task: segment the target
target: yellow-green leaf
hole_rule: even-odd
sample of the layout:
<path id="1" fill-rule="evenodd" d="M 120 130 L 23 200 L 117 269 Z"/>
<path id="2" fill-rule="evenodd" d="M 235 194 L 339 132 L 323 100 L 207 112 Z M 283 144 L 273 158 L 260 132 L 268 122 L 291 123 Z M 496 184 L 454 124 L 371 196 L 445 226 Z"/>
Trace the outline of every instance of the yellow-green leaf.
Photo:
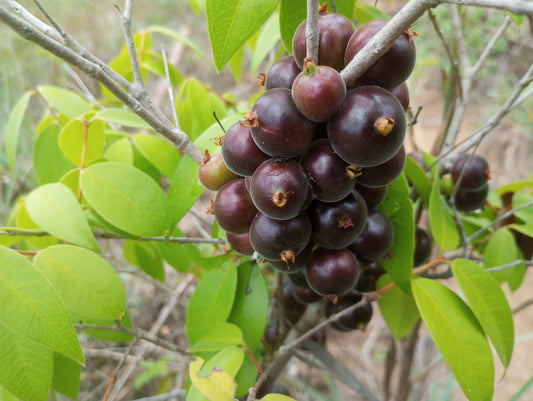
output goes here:
<path id="1" fill-rule="evenodd" d="M 210 401 L 235 401 L 235 396 L 236 384 L 232 376 L 223 370 L 215 367 L 209 373 L 204 375 L 201 371 L 205 361 L 202 358 L 198 357 L 190 363 L 189 370 L 189 374 L 192 382 L 199 391 Z"/>

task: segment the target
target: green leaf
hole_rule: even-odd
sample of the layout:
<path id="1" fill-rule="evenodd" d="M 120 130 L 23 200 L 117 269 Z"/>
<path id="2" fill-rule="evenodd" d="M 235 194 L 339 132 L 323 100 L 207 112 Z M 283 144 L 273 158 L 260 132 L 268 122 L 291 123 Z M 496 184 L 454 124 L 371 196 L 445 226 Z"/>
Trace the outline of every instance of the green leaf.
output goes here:
<path id="1" fill-rule="evenodd" d="M 127 109 L 113 108 L 109 108 L 99 111 L 94 117 L 104 121 L 120 125 L 126 127 L 138 128 L 145 129 L 154 131 L 152 127 L 140 117 L 136 114 Z"/>
<path id="2" fill-rule="evenodd" d="M 520 193 L 514 193 L 512 200 L 512 206 L 514 210 L 518 208 L 523 207 L 523 209 L 516 211 L 513 215 L 525 223 L 533 224 L 533 205 L 526 207 L 525 206 L 533 202 L 533 196 Z"/>
<path id="3" fill-rule="evenodd" d="M 280 5 L 280 29 L 281 37 L 287 51 L 292 55 L 292 42 L 295 31 L 301 22 L 305 20 L 307 15 L 306 0 L 281 0 Z"/>
<path id="4" fill-rule="evenodd" d="M 205 189 L 198 179 L 198 173 L 199 165 L 194 160 L 187 156 L 182 157 L 173 177 L 168 192 L 168 196 L 173 218 L 173 224 L 180 221 L 190 209 Z M 216 137 L 220 137 L 223 133 L 218 123 L 214 123 L 195 140 L 195 145 L 203 152 L 208 149 L 212 154 L 220 151 L 220 147 L 216 145 L 213 141 Z M 223 126 L 229 127 L 243 117 L 236 114 L 224 118 L 221 122 Z"/>
<path id="5" fill-rule="evenodd" d="M 232 377 L 229 373 L 218 367 L 212 367 L 209 372 L 205 373 L 204 359 L 198 357 L 190 363 L 189 370 L 189 375 L 194 386 L 210 401 L 235 401 L 235 390 L 236 384 Z"/>
<path id="6" fill-rule="evenodd" d="M 433 171 L 433 185 L 429 201 L 429 220 L 432 237 L 442 250 L 452 250 L 460 245 L 461 237 L 452 211 L 444 198 L 440 192 L 440 181 L 438 169 L 438 165 Z"/>
<path id="7" fill-rule="evenodd" d="M 514 193 L 517 192 L 521 191 L 526 188 L 532 188 L 533 186 L 533 179 L 528 179 L 530 180 L 524 180 L 512 182 L 504 185 L 495 190 L 496 194 L 501 196 L 502 195 L 508 192 Z"/>
<path id="8" fill-rule="evenodd" d="M 207 272 L 199 283 L 189 302 L 186 318 L 186 325 L 188 337 L 191 344 L 196 343 L 204 334 L 206 330 L 205 322 L 213 323 L 227 320 L 232 308 L 235 295 L 237 280 L 237 272 L 235 266 L 232 265 L 226 269 L 214 270 Z"/>
<path id="9" fill-rule="evenodd" d="M 0 331 L 5 335 L 6 331 L 17 337 L 25 337 L 37 343 L 60 353 L 80 363 L 84 363 L 84 357 L 67 311 L 56 291 L 42 273 L 33 266 L 25 257 L 10 249 L 0 246 L 0 305 L 9 306 L 0 308 Z"/>
<path id="10" fill-rule="evenodd" d="M 65 157 L 77 166 L 86 166 L 97 160 L 102 156 L 104 147 L 104 122 L 98 119 L 86 120 L 74 119 L 63 128 L 59 136 L 59 146 Z"/>
<path id="11" fill-rule="evenodd" d="M 243 334 L 240 329 L 240 328 L 233 324 L 226 322 L 220 321 L 212 324 L 207 327 L 205 332 L 188 350 L 188 352 L 196 353 L 210 351 L 217 351 L 227 347 L 241 345 L 243 340 Z"/>
<path id="12" fill-rule="evenodd" d="M 280 394 L 268 394 L 261 398 L 261 401 L 296 401 L 296 400 L 288 396 Z"/>
<path id="13" fill-rule="evenodd" d="M 371 20 L 376 19 L 390 19 L 390 15 L 386 13 L 375 7 L 357 2 L 354 13 L 354 17 L 358 22 L 359 24 L 363 24 Z"/>
<path id="14" fill-rule="evenodd" d="M 81 206 L 76 199 L 71 190 L 64 185 L 59 183 L 50 183 L 37 188 L 30 193 L 26 200 L 26 205 L 28 213 L 32 219 L 36 223 L 44 230 L 56 237 L 74 244 L 81 246 L 100 252 L 99 248 Z"/>
<path id="15" fill-rule="evenodd" d="M 112 143 L 105 151 L 103 156 L 106 160 L 111 161 L 117 162 L 129 165 L 134 165 L 134 152 L 129 138 L 122 138 Z"/>
<path id="16" fill-rule="evenodd" d="M 65 115 L 69 118 L 72 119 L 92 110 L 92 106 L 75 92 L 52 86 L 39 86 L 38 89 L 39 94 L 44 98 L 48 105 L 54 108 L 58 112 Z"/>
<path id="17" fill-rule="evenodd" d="M 399 287 L 393 287 L 382 294 L 378 300 L 378 304 L 383 317 L 395 339 L 399 339 L 408 334 L 420 318 L 420 315 L 413 296 L 408 296 Z M 375 288 L 380 289 L 392 282 L 392 279 L 388 273 L 380 277 Z"/>
<path id="18" fill-rule="evenodd" d="M 517 259 L 518 249 L 513 234 L 506 228 L 501 228 L 495 232 L 489 240 L 483 254 L 484 260 L 484 267 L 487 268 L 495 267 L 505 265 L 513 262 Z M 514 269 L 524 269 L 524 266 L 518 266 L 513 268 L 495 271 L 491 272 L 494 278 L 500 283 L 507 281 L 512 274 Z"/>
<path id="19" fill-rule="evenodd" d="M 262 338 L 267 323 L 268 315 L 268 292 L 264 278 L 258 266 L 248 262 L 240 264 L 238 268 L 238 278 L 233 307 L 230 315 L 228 321 L 238 326 L 242 331 L 244 340 L 251 352 L 256 350 Z"/>
<path id="20" fill-rule="evenodd" d="M 521 27 L 522 24 L 525 18 L 525 15 L 519 15 L 509 12 L 506 13 L 517 27 Z"/>
<path id="21" fill-rule="evenodd" d="M 234 376 L 237 383 L 236 397 L 241 397 L 247 394 L 248 390 L 253 386 L 257 378 L 258 374 L 257 368 L 252 360 L 249 355 L 246 355 L 243 363 L 241 367 L 235 376 Z M 258 349 L 253 355 L 256 360 L 260 360 L 261 355 Z"/>
<path id="22" fill-rule="evenodd" d="M 8 118 L 5 135 L 6 145 L 6 154 L 11 171 L 15 173 L 15 160 L 18 146 L 20 130 L 32 92 L 27 92 L 18 99 Z"/>
<path id="23" fill-rule="evenodd" d="M 381 210 L 388 216 L 393 226 L 394 232 L 394 240 L 390 250 L 391 258 L 382 258 L 380 262 L 386 271 L 390 274 L 392 278 L 405 293 L 410 294 L 411 292 L 410 286 L 413 266 L 414 244 L 414 223 L 412 203 L 408 196 L 408 189 L 406 180 L 403 174 L 388 187 L 386 197 L 380 206 Z"/>
<path id="24" fill-rule="evenodd" d="M 29 229 L 30 230 L 35 230 L 41 232 L 43 231 L 31 218 L 27 211 L 26 204 L 26 199 L 19 199 L 17 203 L 16 226 L 23 230 Z M 44 248 L 58 243 L 58 239 L 52 236 L 44 235 L 46 236 L 42 236 L 28 236 L 27 241 L 32 245 L 38 248 Z"/>
<path id="25" fill-rule="evenodd" d="M 21 400 L 17 397 L 16 397 L 5 388 L 0 385 L 0 401 L 19 401 Z"/>
<path id="26" fill-rule="evenodd" d="M 339 13 L 345 16 L 349 19 L 352 20 L 352 19 L 354 12 L 355 6 L 357 2 L 352 0 L 335 0 L 334 3 L 336 8 Z M 328 2 L 328 6 L 327 8 L 328 12 L 335 12 L 331 4 L 331 2 Z"/>
<path id="27" fill-rule="evenodd" d="M 30 339 L 23 334 L 15 331 L 6 326 L 0 323 L 0 344 L 2 344 L 2 351 L 0 354 L 0 385 L 6 389 L 19 399 L 23 401 L 46 401 L 50 390 L 53 368 L 53 351 L 38 343 Z"/>
<path id="28" fill-rule="evenodd" d="M 279 16 L 275 12 L 266 22 L 261 30 L 256 44 L 254 48 L 251 65 L 251 70 L 252 74 L 256 74 L 260 65 L 263 61 L 276 45 L 280 39 Z"/>
<path id="29" fill-rule="evenodd" d="M 53 357 L 53 369 L 52 388 L 61 393 L 74 400 L 78 399 L 80 384 L 80 376 L 81 370 L 80 365 L 65 357 L 58 353 L 54 352 Z"/>
<path id="30" fill-rule="evenodd" d="M 70 245 L 57 245 L 39 251 L 34 260 L 35 266 L 40 269 L 56 289 L 70 313 L 74 323 L 81 321 L 85 323 L 91 323 L 95 321 L 118 319 L 124 315 L 126 295 L 124 287 L 116 272 L 108 262 L 96 254 L 86 249 Z"/>
<path id="31" fill-rule="evenodd" d="M 130 263 L 141 268 L 144 271 L 152 277 L 163 282 L 165 279 L 165 274 L 162 256 L 158 246 L 152 242 L 130 240 L 126 240 L 124 244 L 123 251 L 126 260 Z"/>
<path id="32" fill-rule="evenodd" d="M 180 155 L 175 147 L 166 141 L 153 135 L 143 134 L 140 134 L 133 136 L 133 144 L 137 149 L 152 165 L 156 167 L 161 174 L 171 178 L 174 175 L 180 159 Z"/>
<path id="33" fill-rule="evenodd" d="M 484 401 L 492 399 L 494 384 L 494 367 L 492 354 L 490 346 L 483 330 L 476 318 L 466 304 L 452 291 L 437 281 L 422 278 L 418 278 L 412 282 L 413 293 L 422 318 L 428 329 L 438 349 L 439 349 L 465 394 L 470 401 Z"/>
<path id="34" fill-rule="evenodd" d="M 34 164 L 34 170 L 40 183 L 43 184 L 59 181 L 61 177 L 73 168 L 73 164 L 64 156 L 59 147 L 58 140 L 61 126 L 57 124 L 51 124 L 45 128 L 37 138 L 35 145 L 33 158 Z"/>
<path id="35" fill-rule="evenodd" d="M 151 26 L 146 29 L 149 33 L 150 32 L 158 33 L 169 37 L 174 39 L 179 42 L 181 42 L 190 49 L 203 59 L 203 61 L 208 62 L 210 61 L 210 58 L 202 48 L 202 46 L 197 43 L 190 38 L 176 31 L 163 26 Z"/>
<path id="36" fill-rule="evenodd" d="M 514 341 L 514 326 L 512 314 L 507 298 L 495 279 L 482 267 L 472 261 L 464 259 L 455 259 L 451 266 L 453 274 L 460 286 L 474 314 L 494 346 L 505 368 L 509 366 L 513 349 Z"/>
<path id="37" fill-rule="evenodd" d="M 212 0 L 206 0 L 206 14 L 208 30 L 214 57 L 215 66 L 218 71 L 224 66 L 231 57 L 261 26 L 272 13 L 280 0 L 251 0 L 243 2 L 242 0 L 227 0 L 223 2 Z"/>
<path id="38" fill-rule="evenodd" d="M 407 157 L 404 169 L 404 172 L 409 182 L 414 186 L 418 193 L 421 197 L 426 206 L 429 202 L 432 186 L 431 181 L 424 170 L 414 161 L 409 157 Z"/>
<path id="39" fill-rule="evenodd" d="M 80 181 L 83 194 L 88 203 L 109 223 L 128 233 L 139 236 L 155 236 L 163 234 L 169 226 L 169 217 L 168 202 L 161 188 L 147 175 L 134 167 L 114 162 L 101 162 L 89 167 L 82 172 Z"/>

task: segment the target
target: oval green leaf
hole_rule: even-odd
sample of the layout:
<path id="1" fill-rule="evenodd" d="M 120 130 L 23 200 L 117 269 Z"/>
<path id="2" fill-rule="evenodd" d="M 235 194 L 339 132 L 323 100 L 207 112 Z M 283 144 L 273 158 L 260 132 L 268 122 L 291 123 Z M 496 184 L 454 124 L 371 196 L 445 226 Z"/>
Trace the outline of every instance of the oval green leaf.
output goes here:
<path id="1" fill-rule="evenodd" d="M 100 216 L 114 226 L 128 233 L 139 236 L 153 236 L 162 235 L 169 226 L 169 215 L 167 198 L 161 188 L 145 173 L 131 166 L 114 162 L 101 162 L 89 167 L 82 172 L 80 182 L 83 194 L 88 203 L 93 207 Z"/>
<path id="2" fill-rule="evenodd" d="M 124 164 L 133 165 L 134 163 L 134 152 L 129 138 L 123 138 L 114 142 L 110 145 L 106 149 L 104 153 L 104 158 L 109 161 L 119 162 Z"/>
<path id="3" fill-rule="evenodd" d="M 241 345 L 243 340 L 243 334 L 240 329 L 240 328 L 233 324 L 227 322 L 219 321 L 209 326 L 205 332 L 187 351 L 194 353 L 212 351 L 217 351 L 227 347 Z"/>
<path id="4" fill-rule="evenodd" d="M 159 247 L 152 242 L 144 241 L 137 241 L 127 239 L 124 244 L 123 251 L 126 260 L 132 264 L 139 267 L 149 275 L 154 278 L 161 281 L 165 281 L 165 273 L 162 255 Z"/>
<path id="5" fill-rule="evenodd" d="M 59 147 L 58 139 L 61 128 L 60 124 L 51 124 L 44 129 L 37 139 L 35 146 L 33 158 L 34 162 L 34 170 L 40 183 L 43 184 L 59 181 L 62 176 L 73 168 L 73 164 L 64 156 Z"/>
<path id="6" fill-rule="evenodd" d="M 120 318 L 124 315 L 126 295 L 124 287 L 116 272 L 108 262 L 96 254 L 86 249 L 70 245 L 57 245 L 39 251 L 34 260 L 35 266 L 41 270 L 54 286 L 71 314 L 73 322 L 93 323 L 93 321 L 112 320 Z"/>
<path id="7" fill-rule="evenodd" d="M 53 375 L 52 388 L 57 391 L 73 400 L 78 399 L 80 386 L 80 377 L 81 369 L 80 365 L 58 353 L 54 352 L 53 359 Z"/>
<path id="8" fill-rule="evenodd" d="M 472 261 L 465 259 L 455 259 L 451 266 L 454 276 L 459 284 L 474 314 L 494 346 L 504 366 L 507 368 L 510 362 L 514 343 L 514 326 L 512 314 L 508 301 L 503 291 L 494 278 L 482 267 Z"/>
<path id="9" fill-rule="evenodd" d="M 507 228 L 501 228 L 495 232 L 489 240 L 483 254 L 484 260 L 484 268 L 490 268 L 504 265 L 517 261 L 518 249 L 513 235 Z M 524 271 L 524 265 L 508 269 L 492 271 L 491 273 L 493 276 L 500 284 L 509 279 L 517 270 Z"/>
<path id="10" fill-rule="evenodd" d="M 404 170 L 406 177 L 409 181 L 415 188 L 426 206 L 428 204 L 431 192 L 432 186 L 431 180 L 429 178 L 426 173 L 411 157 L 407 157 L 405 165 Z"/>
<path id="11" fill-rule="evenodd" d="M 26 200 L 26 205 L 27 211 L 32 220 L 44 230 L 56 237 L 74 244 L 100 252 L 99 248 L 81 206 L 70 189 L 64 185 L 59 183 L 51 183 L 37 188 L 30 193 Z"/>
<path id="12" fill-rule="evenodd" d="M 161 174 L 167 177 L 173 177 L 180 159 L 180 155 L 175 147 L 166 141 L 153 135 L 143 134 L 139 134 L 134 136 L 133 137 L 133 144 L 137 149 L 152 165 L 156 167 Z"/>
<path id="13" fill-rule="evenodd" d="M 481 326 L 468 306 L 452 291 L 437 281 L 422 278 L 418 278 L 412 282 L 413 294 L 422 318 L 428 329 L 438 349 L 439 349 L 465 394 L 470 401 L 486 401 L 492 399 L 494 387 L 494 366 L 491 348 Z"/>
<path id="14" fill-rule="evenodd" d="M 150 130 L 153 130 L 153 128 L 141 118 L 134 113 L 126 109 L 114 108 L 108 108 L 100 111 L 96 114 L 96 118 L 98 118 L 104 121 L 117 124 L 126 127 L 138 128 Z"/>
<path id="15" fill-rule="evenodd" d="M 251 0 L 243 2 L 242 0 L 227 0 L 222 2 L 215 0 L 206 0 L 206 14 L 208 30 L 214 57 L 215 66 L 218 71 L 222 68 L 236 51 L 241 46 L 255 33 L 272 13 L 280 0 Z"/>
<path id="16" fill-rule="evenodd" d="M 91 104 L 84 100 L 81 96 L 74 92 L 62 88 L 51 86 L 40 86 L 38 89 L 39 94 L 45 99 L 48 105 L 52 107 L 58 112 L 72 119 L 92 110 Z"/>
<path id="17" fill-rule="evenodd" d="M 198 357 L 189 364 L 189 376 L 196 389 L 210 401 L 235 401 L 235 392 L 236 384 L 232 376 L 222 368 L 213 366 L 208 372 L 205 373 L 206 367 L 202 358 Z"/>
<path id="18" fill-rule="evenodd" d="M 15 172 L 15 161 L 18 145 L 20 130 L 32 92 L 26 92 L 18 99 L 9 116 L 5 133 L 6 147 L 6 154 L 9 166 L 12 172 Z"/>
<path id="19" fill-rule="evenodd" d="M 90 121 L 86 120 L 74 119 L 63 128 L 59 136 L 59 146 L 65 157 L 77 166 L 81 167 L 89 165 L 100 158 L 103 154 L 105 134 L 104 133 L 104 123 L 102 120 L 94 119 Z"/>
<path id="20" fill-rule="evenodd" d="M 60 353 L 80 363 L 84 364 L 84 357 L 76 334 L 67 311 L 56 291 L 42 273 L 33 266 L 25 257 L 10 249 L 0 246 L 0 305 L 9 306 L 0 308 L 0 330 L 8 330 L 18 337 L 25 337 L 37 343 Z"/>
<path id="21" fill-rule="evenodd" d="M 306 5 L 307 4 L 306 0 L 281 0 L 280 5 L 280 29 L 281 37 L 287 51 L 292 55 L 292 39 L 297 28 L 302 21 L 306 19 L 307 12 Z"/>

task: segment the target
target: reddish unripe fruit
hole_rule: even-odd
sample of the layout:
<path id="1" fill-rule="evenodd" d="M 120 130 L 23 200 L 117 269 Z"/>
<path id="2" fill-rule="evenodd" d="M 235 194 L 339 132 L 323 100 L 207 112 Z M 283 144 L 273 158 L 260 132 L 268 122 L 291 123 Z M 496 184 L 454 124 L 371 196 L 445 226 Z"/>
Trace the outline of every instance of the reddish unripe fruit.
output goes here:
<path id="1" fill-rule="evenodd" d="M 245 115 L 246 124 L 251 127 L 252 137 L 259 148 L 265 153 L 271 156 L 288 158 L 298 156 L 313 140 L 315 129 L 315 124 L 309 120 L 299 111 L 292 98 L 291 91 L 285 88 L 274 88 L 263 93 L 256 101 L 251 112 Z"/>
<path id="2" fill-rule="evenodd" d="M 319 39 L 318 64 L 329 66 L 340 72 L 344 67 L 344 57 L 347 44 L 355 30 L 351 21 L 343 15 L 335 13 L 321 12 L 318 19 L 319 27 Z M 303 61 L 306 56 L 306 39 L 305 35 L 306 25 L 306 21 L 303 21 L 297 28 L 293 37 L 292 47 L 294 59 L 301 70 L 303 66 Z"/>
<path id="3" fill-rule="evenodd" d="M 206 153 L 200 164 L 198 175 L 200 181 L 205 188 L 213 191 L 217 191 L 228 182 L 235 178 L 239 178 L 239 176 L 230 170 L 224 162 L 220 153 L 210 154 L 206 150 Z"/>
<path id="4" fill-rule="evenodd" d="M 253 247 L 251 245 L 248 232 L 240 234 L 234 234 L 227 232 L 226 237 L 228 242 L 233 248 L 236 251 L 243 255 L 252 255 L 254 251 Z"/>
<path id="5" fill-rule="evenodd" d="M 416 51 L 413 39 L 414 33 L 409 31 L 404 33 L 396 39 L 384 55 L 380 58 L 360 77 L 355 81 L 355 86 L 368 85 L 376 85 L 387 89 L 391 89 L 397 87 L 408 78 L 414 67 L 416 59 Z M 388 20 L 374 19 L 364 24 L 355 31 L 347 44 L 345 56 L 345 64 L 348 64 L 359 51 L 387 24 Z"/>
<path id="6" fill-rule="evenodd" d="M 338 319 L 331 326 L 339 331 L 365 330 L 372 317 L 373 313 L 372 307 L 370 303 L 362 303 L 349 312 L 347 312 Z M 338 313 L 356 304 L 361 300 L 361 296 L 354 294 L 348 294 L 340 298 L 335 304 L 331 303 L 327 305 L 326 314 L 328 316 Z"/>
<path id="7" fill-rule="evenodd" d="M 286 88 L 291 89 L 295 78 L 301 72 L 301 68 L 297 65 L 292 56 L 284 56 L 275 62 L 270 68 L 265 77 L 265 90 L 276 88 Z"/>
<path id="8" fill-rule="evenodd" d="M 353 254 L 346 248 L 335 250 L 331 250 L 323 248 L 317 248 L 313 253 L 311 259 L 306 268 L 306 278 L 310 288 L 318 294 L 324 297 L 334 298 L 348 293 L 354 286 L 356 282 L 359 270 L 359 263 Z"/>
<path id="9" fill-rule="evenodd" d="M 338 201 L 346 197 L 352 191 L 360 173 L 360 169 L 347 163 L 336 154 L 327 139 L 321 139 L 312 143 L 302 156 L 300 162 L 308 177 L 313 194 L 316 199 L 325 202 L 333 202 Z"/>
<path id="10" fill-rule="evenodd" d="M 278 220 L 272 219 L 262 213 L 258 213 L 254 219 L 250 227 L 250 241 L 255 251 L 260 255 L 268 260 L 281 261 L 293 260 L 308 245 L 311 234 L 311 224 L 306 214 L 301 214 L 291 219 L 285 220 Z"/>
<path id="11" fill-rule="evenodd" d="M 455 197 L 455 203 L 456 209 L 462 212 L 471 212 L 478 209 L 482 208 L 487 198 L 489 190 L 488 183 L 484 183 L 486 184 L 479 189 L 474 191 L 470 191 L 458 190 Z"/>
<path id="12" fill-rule="evenodd" d="M 252 199 L 258 210 L 272 218 L 283 220 L 293 218 L 299 214 L 307 199 L 309 190 L 309 185 L 305 173 L 299 164 L 292 159 L 283 160 L 275 159 L 269 159 L 260 165 L 253 174 L 250 184 L 250 192 Z"/>
<path id="13" fill-rule="evenodd" d="M 416 227 L 415 234 L 415 238 L 414 257 L 413 261 L 414 266 L 418 266 L 426 263 L 429 259 L 431 254 L 432 246 L 432 241 L 430 236 L 428 232 L 420 227 Z"/>
<path id="14" fill-rule="evenodd" d="M 241 176 L 247 176 L 252 175 L 256 168 L 264 161 L 271 158 L 259 149 L 252 138 L 251 134 L 250 127 L 244 126 L 240 123 L 236 123 L 227 130 L 222 143 L 221 153 L 225 163 L 230 170 Z"/>
<path id="15" fill-rule="evenodd" d="M 389 218 L 382 212 L 378 210 L 373 210 L 368 212 L 365 228 L 359 237 L 350 245 L 349 249 L 353 251 L 358 259 L 367 262 L 376 261 L 383 257 L 389 250 L 393 242 L 394 230 Z"/>
<path id="16" fill-rule="evenodd" d="M 408 87 L 405 81 L 397 87 L 390 89 L 391 93 L 396 96 L 396 97 L 400 102 L 402 106 L 406 112 L 408 111 L 410 102 L 410 96 Z"/>
<path id="17" fill-rule="evenodd" d="M 336 153 L 348 163 L 361 167 L 369 167 L 376 166 L 385 162 L 396 154 L 402 145 L 405 137 L 406 127 L 406 119 L 404 110 L 398 100 L 390 92 L 375 86 L 368 86 L 355 89 L 347 94 L 345 102 L 339 111 L 328 123 L 328 135 L 331 145 Z"/>
<path id="18" fill-rule="evenodd" d="M 402 173 L 406 159 L 405 147 L 401 146 L 398 152 L 391 158 L 382 164 L 372 167 L 364 168 L 358 179 L 359 183 L 368 187 L 373 187 L 375 188 L 384 187 L 392 183 Z"/>
<path id="19" fill-rule="evenodd" d="M 461 180 L 459 184 L 459 189 L 466 191 L 476 191 L 481 189 L 487 182 L 490 177 L 489 172 L 489 167 L 487 161 L 481 156 L 477 154 L 464 154 L 455 162 L 450 171 L 453 182 L 457 183 L 462 173 Z"/>
<path id="20" fill-rule="evenodd" d="M 257 210 L 253 203 L 244 183 L 244 179 L 235 179 L 223 186 L 217 194 L 214 204 L 214 214 L 218 224 L 223 229 L 228 232 L 236 234 L 246 233 L 250 227 L 252 221 L 257 213 Z"/>
<path id="21" fill-rule="evenodd" d="M 329 120 L 338 110 L 343 103 L 346 93 L 346 87 L 344 81 L 338 72 L 334 69 L 330 67 L 320 65 L 316 66 L 311 60 L 306 60 L 303 71 L 298 75 L 294 81 L 292 89 L 292 96 L 294 101 L 301 112 L 310 120 L 316 122 L 321 122 Z"/>
<path id="22" fill-rule="evenodd" d="M 309 212 L 313 228 L 313 239 L 317 245 L 330 249 L 338 249 L 346 247 L 355 241 L 356 238 L 360 235 L 364 228 L 367 216 L 367 210 L 366 205 L 363 199 L 357 192 L 353 191 L 352 193 L 342 200 L 337 202 L 327 203 L 316 201 L 311 205 Z"/>
<path id="23" fill-rule="evenodd" d="M 354 189 L 362 196 L 369 210 L 374 208 L 377 206 L 385 199 L 387 191 L 387 186 L 373 188 L 362 185 L 357 183 Z"/>
<path id="24" fill-rule="evenodd" d="M 271 266 L 276 270 L 285 273 L 294 273 L 303 270 L 307 264 L 311 257 L 313 246 L 314 245 L 310 242 L 299 254 L 295 256 L 294 260 L 278 260 L 280 261 L 271 260 L 269 261 Z"/>

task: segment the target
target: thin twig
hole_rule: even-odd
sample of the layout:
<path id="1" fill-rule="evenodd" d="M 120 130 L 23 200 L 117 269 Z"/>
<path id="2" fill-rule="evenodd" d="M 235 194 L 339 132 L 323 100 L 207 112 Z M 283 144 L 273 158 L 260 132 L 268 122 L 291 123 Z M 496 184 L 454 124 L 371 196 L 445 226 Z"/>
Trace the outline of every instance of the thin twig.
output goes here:
<path id="1" fill-rule="evenodd" d="M 161 51 L 163 59 L 165 71 L 166 76 L 169 99 L 175 126 L 180 128 L 180 124 L 179 119 L 177 113 L 172 84 L 169 71 L 168 64 L 167 56 L 164 48 L 162 46 Z"/>
<path id="2" fill-rule="evenodd" d="M 475 64 L 471 67 L 471 71 L 469 73 L 473 75 L 477 73 L 480 69 L 488 57 L 490 53 L 494 48 L 497 42 L 503 34 L 507 28 L 512 22 L 511 18 L 507 15 L 498 29 L 487 44 L 483 50 Z"/>
<path id="3" fill-rule="evenodd" d="M 529 1 L 511 0 L 439 0 L 439 3 L 444 3 L 477 7 L 498 9 L 512 12 L 512 13 L 520 15 L 533 15 L 533 2 Z"/>
<path id="4" fill-rule="evenodd" d="M 531 305 L 533 305 L 533 298 L 531 298 L 523 302 L 514 308 L 512 309 L 512 313 L 515 314 L 525 309 Z"/>
<path id="5" fill-rule="evenodd" d="M 131 20 L 133 4 L 133 0 L 125 0 L 124 12 L 122 13 L 117 5 L 114 5 L 121 14 L 121 22 L 125 38 L 126 44 L 127 49 L 130 57 L 130 62 L 132 67 L 134 80 L 134 86 L 140 91 L 144 86 L 141 74 L 140 69 L 139 61 L 132 34 L 131 29 Z"/>

